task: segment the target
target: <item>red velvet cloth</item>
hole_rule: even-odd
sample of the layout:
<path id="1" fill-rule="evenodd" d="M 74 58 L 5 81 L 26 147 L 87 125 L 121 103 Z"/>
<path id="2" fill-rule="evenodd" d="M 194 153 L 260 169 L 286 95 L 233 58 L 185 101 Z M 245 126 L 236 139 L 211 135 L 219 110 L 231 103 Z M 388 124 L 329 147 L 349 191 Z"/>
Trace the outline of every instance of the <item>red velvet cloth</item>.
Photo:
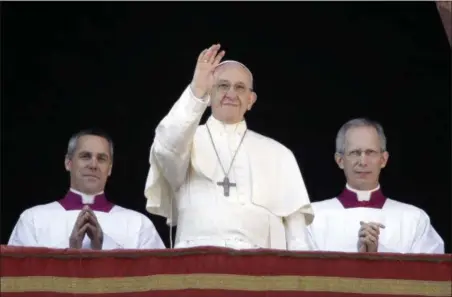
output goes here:
<path id="1" fill-rule="evenodd" d="M 165 296 L 221 297 L 226 296 L 313 296 L 424 296 L 451 296 L 452 262 L 451 255 L 350 254 L 344 253 L 270 251 L 266 250 L 250 251 L 236 251 L 218 248 L 203 248 L 147 251 L 125 250 L 112 251 L 58 250 L 39 248 L 23 248 L 2 246 L 1 273 L 1 296 L 58 296 L 114 296 L 118 297 Z"/>

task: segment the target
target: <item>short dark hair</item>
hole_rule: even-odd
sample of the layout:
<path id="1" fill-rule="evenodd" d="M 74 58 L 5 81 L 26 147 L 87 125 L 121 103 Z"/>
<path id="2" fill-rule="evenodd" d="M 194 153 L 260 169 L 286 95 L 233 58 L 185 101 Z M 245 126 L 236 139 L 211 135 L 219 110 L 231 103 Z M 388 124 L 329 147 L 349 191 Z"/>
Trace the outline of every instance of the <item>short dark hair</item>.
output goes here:
<path id="1" fill-rule="evenodd" d="M 109 144 L 110 158 L 113 159 L 114 145 L 111 137 L 106 133 L 103 130 L 95 128 L 90 128 L 92 129 L 88 129 L 82 130 L 72 135 L 70 139 L 69 139 L 66 156 L 69 160 L 70 159 L 72 158 L 75 152 L 79 138 L 83 136 L 89 136 L 89 135 L 101 137 L 107 140 Z"/>

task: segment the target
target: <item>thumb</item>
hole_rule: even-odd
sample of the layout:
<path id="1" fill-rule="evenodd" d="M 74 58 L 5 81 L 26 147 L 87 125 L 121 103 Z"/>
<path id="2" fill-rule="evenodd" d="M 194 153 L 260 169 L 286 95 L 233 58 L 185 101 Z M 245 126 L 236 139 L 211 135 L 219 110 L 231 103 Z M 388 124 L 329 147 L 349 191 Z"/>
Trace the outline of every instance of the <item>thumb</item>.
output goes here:
<path id="1" fill-rule="evenodd" d="M 367 252 L 367 246 L 363 243 L 361 243 L 359 247 L 359 248 L 358 252 L 363 253 Z"/>

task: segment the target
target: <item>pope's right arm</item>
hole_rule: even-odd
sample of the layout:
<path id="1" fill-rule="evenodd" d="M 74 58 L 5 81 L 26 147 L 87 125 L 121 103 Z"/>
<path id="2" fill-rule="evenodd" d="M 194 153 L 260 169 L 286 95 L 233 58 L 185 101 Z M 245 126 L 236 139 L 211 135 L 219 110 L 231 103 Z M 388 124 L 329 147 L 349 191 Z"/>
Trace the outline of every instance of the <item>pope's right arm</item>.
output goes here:
<path id="1" fill-rule="evenodd" d="M 195 97 L 190 86 L 188 86 L 168 114 L 159 124 L 156 129 L 154 141 L 151 150 L 151 165 L 157 166 L 163 176 L 173 190 L 177 191 L 185 180 L 189 164 L 192 144 L 195 133 L 203 114 L 208 106 L 209 100 L 208 96 L 202 99 Z M 153 158 L 157 164 L 152 164 Z"/>
<path id="2" fill-rule="evenodd" d="M 212 88 L 214 79 L 213 74 L 215 69 L 224 55 L 224 51 L 218 53 L 220 45 L 212 45 L 211 47 L 202 51 L 198 58 L 192 82 L 185 90 L 180 98 L 157 127 L 150 154 L 150 167 L 145 186 L 145 195 L 147 199 L 146 210 L 150 213 L 168 218 L 166 223 L 174 226 L 177 222 L 177 205 L 173 203 L 174 195 L 185 182 L 190 162 L 193 140 L 202 115 L 210 103 L 209 92 Z"/>
<path id="3" fill-rule="evenodd" d="M 201 118 L 209 103 L 210 97 L 202 99 L 195 97 L 190 86 L 188 86 L 180 98 L 174 105 L 170 111 L 159 124 L 156 129 L 154 140 L 150 152 L 150 167 L 145 185 L 146 209 L 149 213 L 165 217 L 168 225 L 176 225 L 178 217 L 177 210 L 177 206 L 174 200 L 174 196 L 185 181 L 190 161 L 192 142 Z"/>

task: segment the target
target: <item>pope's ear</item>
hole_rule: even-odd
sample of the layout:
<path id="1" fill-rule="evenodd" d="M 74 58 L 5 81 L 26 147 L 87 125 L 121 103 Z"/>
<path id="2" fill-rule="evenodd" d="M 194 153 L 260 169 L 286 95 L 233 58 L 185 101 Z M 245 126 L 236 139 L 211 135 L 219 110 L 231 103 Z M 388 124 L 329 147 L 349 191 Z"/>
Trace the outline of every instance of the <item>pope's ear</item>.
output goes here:
<path id="1" fill-rule="evenodd" d="M 255 92 L 251 92 L 249 102 L 247 109 L 250 110 L 251 110 L 251 109 L 257 100 L 257 94 Z"/>

